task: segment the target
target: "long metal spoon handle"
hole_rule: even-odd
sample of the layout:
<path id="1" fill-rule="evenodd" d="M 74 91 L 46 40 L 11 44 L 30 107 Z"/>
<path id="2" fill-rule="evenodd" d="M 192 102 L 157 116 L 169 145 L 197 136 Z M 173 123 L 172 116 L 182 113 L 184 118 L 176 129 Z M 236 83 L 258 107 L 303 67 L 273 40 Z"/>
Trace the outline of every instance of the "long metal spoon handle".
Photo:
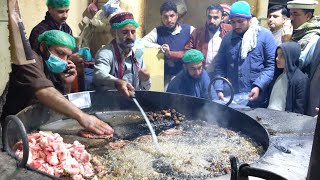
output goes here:
<path id="1" fill-rule="evenodd" d="M 158 150 L 159 152 L 160 148 L 157 137 L 155 133 L 154 129 L 153 129 L 151 124 L 150 121 L 146 115 L 146 114 L 138 102 L 136 98 L 132 98 L 135 103 L 139 109 L 143 116 L 147 124 L 152 136 L 153 141 L 157 150 Z"/>

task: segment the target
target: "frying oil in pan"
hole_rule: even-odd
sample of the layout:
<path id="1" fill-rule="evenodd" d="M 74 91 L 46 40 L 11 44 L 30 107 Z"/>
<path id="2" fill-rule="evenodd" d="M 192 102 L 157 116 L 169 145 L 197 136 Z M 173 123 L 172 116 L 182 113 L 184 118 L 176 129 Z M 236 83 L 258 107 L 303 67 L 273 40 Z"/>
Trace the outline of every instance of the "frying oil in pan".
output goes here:
<path id="1" fill-rule="evenodd" d="M 171 178 L 184 179 L 205 179 L 222 175 L 230 172 L 229 156 L 233 155 L 239 158 L 240 162 L 252 163 L 258 160 L 263 153 L 263 148 L 253 142 L 245 136 L 230 130 L 218 127 L 219 126 L 200 121 L 186 121 L 179 127 L 183 130 L 182 134 L 167 136 L 159 134 L 158 139 L 161 144 L 161 152 L 155 150 L 151 137 L 147 138 L 138 138 L 132 141 L 121 149 L 113 150 L 107 147 L 105 155 L 100 156 L 94 155 L 93 157 L 101 162 L 107 173 L 97 174 L 98 178 L 115 179 L 167 179 Z"/>

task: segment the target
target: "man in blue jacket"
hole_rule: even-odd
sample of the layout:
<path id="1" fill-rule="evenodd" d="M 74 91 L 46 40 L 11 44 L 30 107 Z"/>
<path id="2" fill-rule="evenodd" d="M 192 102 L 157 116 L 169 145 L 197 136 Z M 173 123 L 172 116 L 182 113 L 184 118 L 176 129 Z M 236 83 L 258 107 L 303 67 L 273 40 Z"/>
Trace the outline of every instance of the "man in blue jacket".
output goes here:
<path id="1" fill-rule="evenodd" d="M 169 92 L 181 94 L 198 97 L 201 98 L 208 98 L 208 86 L 210 82 L 210 79 L 208 73 L 203 68 L 203 64 L 204 56 L 201 51 L 194 49 L 193 49 L 186 51 L 186 52 L 182 58 L 183 64 L 183 70 L 179 72 L 175 78 L 169 83 L 167 90 L 167 92 Z M 213 93 L 213 97 L 216 96 L 214 92 Z"/>
<path id="2" fill-rule="evenodd" d="M 231 24 L 233 26 L 233 30 L 227 34 L 223 39 L 219 50 L 215 64 L 215 75 L 227 78 L 231 82 L 236 93 L 248 92 L 249 100 L 248 106 L 253 107 L 266 107 L 268 102 L 268 97 L 269 85 L 273 78 L 274 72 L 274 60 L 276 47 L 277 47 L 274 39 L 270 31 L 259 26 L 257 19 L 252 17 L 249 4 L 244 1 L 239 1 L 232 4 L 230 12 Z M 219 99 L 223 100 L 226 93 L 224 90 L 222 81 L 217 81 L 215 84 L 215 88 L 218 94 Z"/>

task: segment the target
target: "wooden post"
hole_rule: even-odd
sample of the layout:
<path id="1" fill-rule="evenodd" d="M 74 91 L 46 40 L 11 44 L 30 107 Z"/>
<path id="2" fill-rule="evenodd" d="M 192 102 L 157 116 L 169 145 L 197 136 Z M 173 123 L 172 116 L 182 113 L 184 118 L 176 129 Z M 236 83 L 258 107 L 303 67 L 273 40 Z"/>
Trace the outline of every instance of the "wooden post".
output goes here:
<path id="1" fill-rule="evenodd" d="M 258 0 L 246 0 L 246 2 L 248 2 L 250 6 L 251 12 L 251 14 L 254 14 L 252 15 L 257 16 L 258 8 Z"/>
<path id="2" fill-rule="evenodd" d="M 257 13 L 257 17 L 260 22 L 261 26 L 265 27 L 269 27 L 267 25 L 267 16 L 268 8 L 269 0 L 260 0 L 259 2 L 258 0 L 257 7 L 258 7 L 257 10 L 258 10 Z"/>
<path id="3" fill-rule="evenodd" d="M 269 0 L 246 0 L 250 5 L 251 9 L 251 13 L 255 16 L 257 17 L 257 18 L 260 22 L 261 26 L 266 27 L 267 27 L 267 15 Z"/>

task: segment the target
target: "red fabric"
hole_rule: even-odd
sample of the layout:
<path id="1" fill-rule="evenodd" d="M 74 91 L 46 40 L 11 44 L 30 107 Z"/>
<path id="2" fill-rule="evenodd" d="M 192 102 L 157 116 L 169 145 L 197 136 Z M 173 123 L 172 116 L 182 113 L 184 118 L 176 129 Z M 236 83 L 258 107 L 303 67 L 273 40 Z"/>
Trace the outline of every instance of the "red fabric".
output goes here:
<path id="1" fill-rule="evenodd" d="M 185 50 L 193 49 L 197 49 L 201 51 L 205 57 L 205 59 L 206 59 L 208 48 L 209 38 L 209 34 L 207 25 L 205 26 L 200 28 L 196 28 L 192 33 L 188 42 L 185 47 Z M 220 23 L 220 37 L 223 38 L 226 34 L 232 30 L 232 26 L 231 25 L 222 23 L 221 25 Z"/>
<path id="2" fill-rule="evenodd" d="M 226 12 L 229 14 L 230 14 L 230 12 L 231 6 L 227 4 L 220 4 L 221 6 L 224 10 Z"/>
<path id="3" fill-rule="evenodd" d="M 190 49 L 196 49 L 200 50 L 204 54 L 205 58 L 206 59 L 208 47 L 209 35 L 207 27 L 207 25 L 205 26 L 200 28 L 196 28 L 192 33 L 189 40 L 185 46 L 184 50 L 180 51 L 170 51 L 170 58 L 173 59 L 182 58 L 185 52 Z M 220 26 L 220 37 L 223 38 L 228 32 L 232 30 L 232 26 L 231 25 L 222 23 Z"/>
<path id="4" fill-rule="evenodd" d="M 125 20 L 128 19 L 134 19 L 134 17 L 132 13 L 128 12 L 121 12 L 123 13 L 119 13 L 115 15 L 111 18 L 109 22 L 110 22 L 111 25 L 115 23 L 120 23 Z"/>
<path id="5" fill-rule="evenodd" d="M 111 42 L 114 48 L 115 53 L 118 66 L 117 78 L 122 79 L 123 77 L 123 69 L 121 57 L 120 51 L 118 47 L 117 43 L 115 39 L 113 39 L 112 42 Z M 136 71 L 137 73 L 140 69 L 139 65 L 134 55 L 134 53 L 132 50 L 131 60 L 134 65 L 136 69 Z"/>

